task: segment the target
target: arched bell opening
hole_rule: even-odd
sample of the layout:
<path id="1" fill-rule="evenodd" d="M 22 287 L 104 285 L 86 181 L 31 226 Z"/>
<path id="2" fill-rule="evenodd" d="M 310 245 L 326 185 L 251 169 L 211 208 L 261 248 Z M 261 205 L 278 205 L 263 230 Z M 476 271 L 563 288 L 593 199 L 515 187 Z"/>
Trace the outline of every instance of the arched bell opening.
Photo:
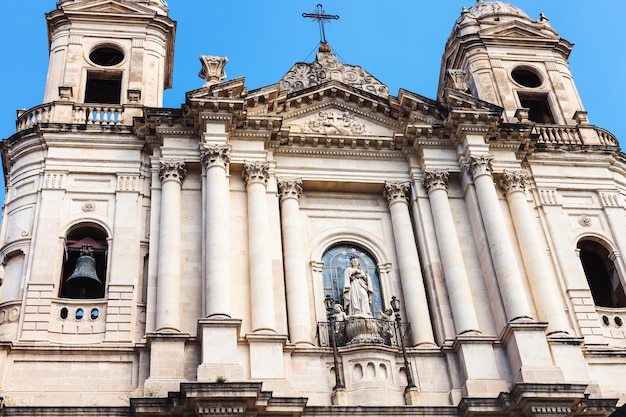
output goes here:
<path id="1" fill-rule="evenodd" d="M 108 248 L 106 231 L 94 224 L 81 224 L 73 228 L 67 235 L 66 239 L 65 256 L 62 273 L 60 297 L 76 299 L 95 299 L 104 298 Z"/>
<path id="2" fill-rule="evenodd" d="M 577 245 L 580 252 L 580 257 L 585 274 L 596 306 L 602 307 L 615 308 L 626 307 L 626 296 L 623 285 L 609 250 L 599 242 L 589 239 L 582 239 Z"/>

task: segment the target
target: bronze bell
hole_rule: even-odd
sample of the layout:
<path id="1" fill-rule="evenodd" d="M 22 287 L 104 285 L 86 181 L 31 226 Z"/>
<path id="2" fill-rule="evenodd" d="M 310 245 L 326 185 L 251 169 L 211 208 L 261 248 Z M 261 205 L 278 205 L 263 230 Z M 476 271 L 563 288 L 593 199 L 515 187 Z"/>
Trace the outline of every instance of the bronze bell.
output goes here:
<path id="1" fill-rule="evenodd" d="M 77 259 L 75 269 L 71 276 L 66 279 L 65 286 L 66 291 L 69 296 L 79 298 L 98 298 L 101 292 L 102 286 L 102 281 L 98 278 L 96 270 L 96 262 L 92 255 L 93 250 L 90 246 L 84 245 L 81 251 L 81 256 Z"/>

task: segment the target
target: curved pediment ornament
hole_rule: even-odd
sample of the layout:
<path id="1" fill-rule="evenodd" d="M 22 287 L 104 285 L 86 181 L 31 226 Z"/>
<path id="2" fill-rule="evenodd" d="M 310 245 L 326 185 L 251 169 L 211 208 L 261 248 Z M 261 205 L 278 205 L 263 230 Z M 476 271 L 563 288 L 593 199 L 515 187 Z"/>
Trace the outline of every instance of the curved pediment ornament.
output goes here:
<path id="1" fill-rule="evenodd" d="M 336 55 L 326 52 L 318 52 L 316 59 L 313 63 L 296 63 L 284 77 L 280 81 L 280 90 L 292 93 L 330 81 L 338 81 L 356 88 L 384 98 L 389 97 L 389 88 L 359 66 L 344 64 L 337 61 Z"/>
<path id="2" fill-rule="evenodd" d="M 358 135 L 364 135 L 369 133 L 369 129 L 366 124 L 355 119 L 354 115 L 350 112 L 320 111 L 315 118 L 307 121 L 303 124 L 303 131 L 306 132 L 325 134 Z"/>

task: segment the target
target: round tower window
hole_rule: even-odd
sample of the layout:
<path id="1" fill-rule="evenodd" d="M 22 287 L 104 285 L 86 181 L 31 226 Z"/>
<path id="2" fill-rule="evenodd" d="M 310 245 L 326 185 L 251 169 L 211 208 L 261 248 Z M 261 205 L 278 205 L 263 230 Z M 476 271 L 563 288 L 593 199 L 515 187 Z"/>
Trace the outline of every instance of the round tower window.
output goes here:
<path id="1" fill-rule="evenodd" d="M 511 75 L 514 81 L 523 86 L 533 88 L 538 87 L 542 84 L 542 80 L 539 75 L 535 72 L 526 68 L 517 68 L 512 71 Z"/>
<path id="2" fill-rule="evenodd" d="M 90 53 L 89 58 L 92 62 L 98 65 L 103 66 L 114 66 L 122 62 L 124 58 L 124 54 L 118 49 L 110 46 L 106 46 L 97 48 Z"/>

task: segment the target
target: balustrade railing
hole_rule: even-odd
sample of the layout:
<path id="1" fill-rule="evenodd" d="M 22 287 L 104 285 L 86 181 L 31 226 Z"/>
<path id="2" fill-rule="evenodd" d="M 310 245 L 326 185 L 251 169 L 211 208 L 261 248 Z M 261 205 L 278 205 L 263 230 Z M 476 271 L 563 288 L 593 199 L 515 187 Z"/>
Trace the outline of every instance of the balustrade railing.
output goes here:
<path id="1" fill-rule="evenodd" d="M 610 146 L 619 146 L 619 144 L 615 136 L 606 130 L 595 126 L 595 130 L 597 134 L 600 141 L 601 145 Z"/>
<path id="2" fill-rule="evenodd" d="M 571 144 L 582 145 L 582 139 L 578 127 L 574 126 L 554 125 L 537 125 L 532 129 L 534 134 L 538 135 L 537 143 L 541 143 L 563 145 L 569 145 Z"/>
<path id="3" fill-rule="evenodd" d="M 88 124 L 116 125 L 123 124 L 124 108 L 119 105 L 92 105 L 87 104 L 83 105 L 74 105 L 73 111 L 75 123 Z"/>
<path id="4" fill-rule="evenodd" d="M 105 125 L 114 126 L 124 124 L 124 107 L 120 105 L 80 104 L 74 104 L 72 108 L 71 120 L 66 120 L 68 116 L 62 116 L 65 112 L 61 112 L 55 116 L 55 103 L 50 103 L 41 105 L 28 110 L 19 111 L 16 125 L 17 133 L 43 123 L 51 123 L 55 122 L 62 123 L 73 123 L 87 125 Z"/>
<path id="5" fill-rule="evenodd" d="M 39 105 L 29 110 L 19 111 L 18 115 L 18 119 L 16 123 L 16 128 L 18 132 L 31 128 L 36 125 L 40 123 L 45 123 L 49 122 L 52 118 L 53 104 L 48 103 L 48 104 Z"/>
<path id="6" fill-rule="evenodd" d="M 324 347 L 332 347 L 331 331 L 334 330 L 336 343 L 338 347 L 363 344 L 384 345 L 382 346 L 400 347 L 400 337 L 403 338 L 405 345 L 409 345 L 407 338 L 408 332 L 410 328 L 410 324 L 402 322 L 399 330 L 396 321 L 386 319 L 366 318 L 349 318 L 343 321 L 323 322 L 318 322 L 317 331 L 319 346 Z"/>

